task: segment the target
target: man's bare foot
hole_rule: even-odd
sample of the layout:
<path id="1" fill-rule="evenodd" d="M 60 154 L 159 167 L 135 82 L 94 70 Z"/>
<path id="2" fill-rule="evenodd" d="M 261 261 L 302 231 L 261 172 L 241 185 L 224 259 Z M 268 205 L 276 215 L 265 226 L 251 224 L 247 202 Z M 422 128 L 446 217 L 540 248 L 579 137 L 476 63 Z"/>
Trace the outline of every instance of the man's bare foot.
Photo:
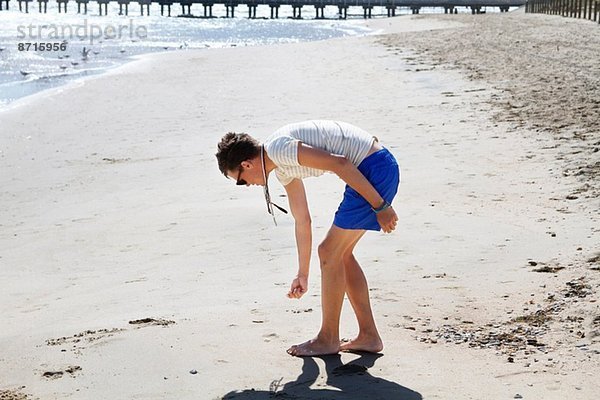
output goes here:
<path id="1" fill-rule="evenodd" d="M 301 357 L 308 356 L 308 357 L 322 355 L 335 354 L 339 352 L 339 344 L 337 343 L 333 344 L 322 341 L 317 338 L 315 338 L 301 344 L 290 347 L 287 351 L 287 353 L 293 356 Z"/>
<path id="2" fill-rule="evenodd" d="M 340 351 L 347 352 L 361 352 L 380 353 L 383 349 L 383 343 L 379 337 L 362 337 L 359 335 L 358 337 L 352 340 L 348 340 L 340 342 Z"/>

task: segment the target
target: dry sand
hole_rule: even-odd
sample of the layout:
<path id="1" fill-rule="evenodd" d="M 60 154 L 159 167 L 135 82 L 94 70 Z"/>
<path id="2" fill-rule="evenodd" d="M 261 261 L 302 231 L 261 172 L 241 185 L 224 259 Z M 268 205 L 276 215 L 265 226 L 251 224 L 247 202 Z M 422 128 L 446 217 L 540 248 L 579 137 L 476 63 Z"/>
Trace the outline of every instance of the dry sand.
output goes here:
<path id="1" fill-rule="evenodd" d="M 427 32 L 410 32 L 383 36 L 379 42 L 396 51 L 405 53 L 404 58 L 414 60 L 414 54 L 419 54 L 419 60 L 426 60 L 435 65 L 451 65 L 465 71 L 469 79 L 488 81 L 496 91 L 489 99 L 495 107 L 495 120 L 507 122 L 510 130 L 525 129 L 552 133 L 557 140 L 556 145 L 561 147 L 565 175 L 573 175 L 582 177 L 582 187 L 574 195 L 582 193 L 591 200 L 600 196 L 600 66 L 600 39 L 598 23 L 573 19 L 535 14 L 525 14 L 520 10 L 499 18 L 494 13 L 476 18 L 466 15 L 442 16 L 434 17 L 439 21 L 462 22 L 462 26 L 457 29 L 432 30 Z M 596 202 L 596 212 L 600 203 Z"/>
<path id="2" fill-rule="evenodd" d="M 80 84 L 35 96 L 0 114 L 1 217 L 0 256 L 0 399 L 83 399 L 269 399 L 380 399 L 594 399 L 598 392 L 600 311 L 596 302 L 599 278 L 597 198 L 573 195 L 586 183 L 597 188 L 596 174 L 563 174 L 567 162 L 596 162 L 587 146 L 597 132 L 564 107 L 565 118 L 576 120 L 560 128 L 538 111 L 555 104 L 550 97 L 538 96 L 514 117 L 501 104 L 518 92 L 504 90 L 518 85 L 523 97 L 543 88 L 528 74 L 508 79 L 500 87 L 492 65 L 509 71 L 523 54 L 510 48 L 510 40 L 492 52 L 458 44 L 469 40 L 465 32 L 478 32 L 480 43 L 490 43 L 495 35 L 519 36 L 527 25 L 527 44 L 539 48 L 538 56 L 551 57 L 543 44 L 549 31 L 560 30 L 569 41 L 589 29 L 588 22 L 519 14 L 402 18 L 368 22 L 393 34 L 279 46 L 156 54 Z M 276 228 L 266 214 L 260 188 L 238 188 L 219 174 L 213 155 L 218 138 L 227 130 L 248 131 L 262 138 L 284 123 L 311 118 L 336 118 L 354 123 L 377 135 L 396 155 L 403 169 L 403 182 L 395 206 L 402 222 L 394 234 L 367 234 L 357 251 L 370 283 L 374 309 L 386 347 L 383 356 L 352 355 L 302 359 L 289 357 L 284 349 L 315 334 L 320 318 L 318 262 L 313 260 L 309 294 L 299 301 L 284 297 L 296 269 L 292 220 L 282 216 Z M 328 229 L 343 186 L 332 176 L 306 180 L 316 242 Z M 341 330 L 348 338 L 357 332 L 347 304 Z M 551 55 L 567 63 L 585 49 Z M 471 65 L 488 72 L 473 76 Z M 274 197 L 284 193 L 273 181 Z M 587 141 L 560 140 L 563 135 Z"/>

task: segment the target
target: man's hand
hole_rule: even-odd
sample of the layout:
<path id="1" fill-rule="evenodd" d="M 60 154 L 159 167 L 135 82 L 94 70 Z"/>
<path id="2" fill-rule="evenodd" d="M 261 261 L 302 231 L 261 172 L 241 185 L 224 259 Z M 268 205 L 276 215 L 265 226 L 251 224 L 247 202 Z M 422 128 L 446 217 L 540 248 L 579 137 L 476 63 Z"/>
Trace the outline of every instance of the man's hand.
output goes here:
<path id="1" fill-rule="evenodd" d="M 298 299 L 306 293 L 308 289 L 308 278 L 305 276 L 297 276 L 292 282 L 290 290 L 287 294 L 288 298 L 294 298 Z"/>
<path id="2" fill-rule="evenodd" d="M 390 207 L 378 213 L 377 214 L 377 219 L 380 226 L 385 233 L 391 233 L 396 227 L 397 222 L 398 218 L 395 212 L 391 206 Z"/>

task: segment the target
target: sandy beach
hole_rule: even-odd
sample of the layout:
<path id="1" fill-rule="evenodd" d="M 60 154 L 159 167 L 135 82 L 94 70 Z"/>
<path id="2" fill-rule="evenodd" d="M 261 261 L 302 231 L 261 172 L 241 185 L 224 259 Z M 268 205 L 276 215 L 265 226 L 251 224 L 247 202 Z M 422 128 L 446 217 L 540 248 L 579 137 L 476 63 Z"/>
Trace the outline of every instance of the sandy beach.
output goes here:
<path id="1" fill-rule="evenodd" d="M 598 152 L 598 25 L 591 22 L 515 12 L 506 14 L 400 17 L 366 22 L 382 34 L 308 43 L 153 54 L 102 75 L 17 101 L 11 109 L 0 113 L 0 216 L 0 399 L 434 399 L 595 399 L 600 390 L 600 308 L 597 303 L 600 280 Z M 280 215 L 277 228 L 266 212 L 260 187 L 240 188 L 220 175 L 214 155 L 218 139 L 228 131 L 246 131 L 262 139 L 287 122 L 318 118 L 344 120 L 375 134 L 396 156 L 402 169 L 402 184 L 394 206 L 401 220 L 394 234 L 367 233 L 356 252 L 369 281 L 373 307 L 385 347 L 382 355 L 352 354 L 300 359 L 289 356 L 284 350 L 315 335 L 320 323 L 319 261 L 313 256 L 309 293 L 298 301 L 285 297 L 297 269 L 292 217 Z M 315 245 L 324 237 L 342 195 L 343 185 L 334 175 L 306 180 Z M 347 303 L 342 316 L 342 336 L 350 338 L 358 332 Z M 283 188 L 271 177 L 271 192 L 277 203 L 286 203 Z"/>

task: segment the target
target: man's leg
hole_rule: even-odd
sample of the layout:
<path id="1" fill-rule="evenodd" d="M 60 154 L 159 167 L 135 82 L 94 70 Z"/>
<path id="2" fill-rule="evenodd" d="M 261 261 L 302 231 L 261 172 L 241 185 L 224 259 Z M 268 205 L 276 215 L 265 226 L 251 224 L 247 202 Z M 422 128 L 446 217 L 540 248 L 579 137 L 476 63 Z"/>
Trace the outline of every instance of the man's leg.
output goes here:
<path id="1" fill-rule="evenodd" d="M 376 327 L 370 303 L 368 285 L 364 274 L 358 262 L 353 254 L 354 247 L 360 238 L 360 236 L 346 252 L 343 258 L 344 262 L 346 282 L 346 292 L 356 315 L 359 326 L 359 335 L 354 339 L 340 345 L 340 350 L 355 351 L 380 352 L 383 348 L 383 344 Z"/>
<path id="2" fill-rule="evenodd" d="M 302 344 L 293 346 L 287 350 L 289 354 L 296 356 L 309 356 L 338 353 L 339 349 L 339 325 L 341 310 L 346 289 L 345 271 L 343 257 L 347 250 L 365 233 L 361 230 L 347 230 L 332 226 L 324 240 L 319 246 L 318 251 L 321 269 L 321 279 L 322 325 L 317 337 Z"/>

